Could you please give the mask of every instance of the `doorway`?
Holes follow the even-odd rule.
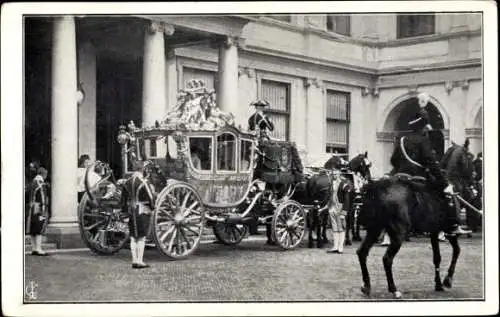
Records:
[[[127,125],[132,119],[136,126],[141,126],[142,84],[142,60],[122,60],[109,56],[97,58],[96,91],[96,159],[109,163],[115,173],[115,177],[120,177],[122,168],[121,153],[121,148],[116,140],[118,129],[120,125]]]

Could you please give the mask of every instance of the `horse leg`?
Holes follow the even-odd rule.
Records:
[[[444,291],[444,289],[441,281],[440,272],[440,267],[441,259],[439,241],[439,232],[434,232],[432,233],[431,234],[431,243],[433,255],[433,261],[435,269],[435,291]]]
[[[322,230],[322,240],[324,244],[330,243],[329,242],[327,235],[328,219],[329,218],[328,211],[321,213],[322,217],[321,218],[322,222],[322,226],[321,224]]]
[[[323,245],[322,237],[321,232],[322,227],[320,219],[320,213],[318,210],[315,215],[315,220],[316,238],[316,246],[317,248],[321,248]]]
[[[354,227],[353,231],[354,230],[353,234],[354,236],[353,240],[356,241],[360,241],[362,240],[360,234],[360,223],[358,217],[358,212],[355,208],[353,211]]]
[[[393,228],[387,228],[386,231],[390,238],[390,243],[383,257],[383,263],[388,285],[388,291],[394,295],[392,296],[396,299],[402,298],[402,294],[397,289],[395,285],[393,275],[392,268],[393,260],[396,255],[399,251],[403,242],[405,236],[405,232],[404,228],[400,228],[396,230]]]
[[[455,270],[456,265],[460,252],[460,247],[458,243],[458,237],[456,236],[451,236],[447,238],[452,246],[452,258],[449,269],[447,275],[443,281],[443,285],[448,288],[452,288],[452,281]]]
[[[314,210],[310,210],[307,215],[306,220],[307,220],[308,234],[308,248],[312,248],[313,246],[313,237],[314,223],[312,219],[314,219],[313,213],[315,212]]]
[[[367,266],[367,258],[370,250],[377,240],[381,230],[380,228],[367,228],[367,234],[365,238],[356,252],[358,256],[359,261],[362,274],[363,284],[361,289],[362,293],[368,296],[370,295],[371,287],[370,277]]]

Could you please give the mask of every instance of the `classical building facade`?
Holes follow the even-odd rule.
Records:
[[[433,126],[443,132],[438,154],[453,142],[462,143],[469,136],[471,153],[476,154],[482,150],[482,14],[460,14],[399,15],[395,14],[365,15],[316,15],[220,16],[81,16],[25,17],[25,111],[26,161],[37,158],[50,170],[52,186],[52,229],[55,234],[74,232],[76,225],[76,162],[79,155],[88,153],[92,158],[107,161],[119,171],[120,157],[116,134],[119,125],[132,120],[138,125],[152,124],[176,104],[176,93],[192,78],[203,79],[209,88],[216,88],[219,107],[235,115],[237,124],[244,126],[252,110],[248,105],[253,99],[264,98],[271,102],[270,115],[276,126],[273,137],[294,141],[307,155],[306,164],[321,164],[334,152],[347,153],[350,157],[367,150],[374,165],[373,174],[379,176],[391,169],[389,161],[395,137],[405,133],[409,119],[417,106],[415,97],[421,90],[431,94],[430,116]]]

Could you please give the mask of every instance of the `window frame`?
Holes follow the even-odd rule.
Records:
[[[398,13],[396,16],[396,38],[399,39],[416,38],[414,37],[427,36],[436,34],[436,14],[433,13],[429,14],[404,14]],[[413,16],[419,18],[428,17],[432,17],[432,32],[418,32],[418,26],[412,35],[409,31],[408,25],[403,25],[403,19],[408,18]],[[423,22],[418,22],[421,23]]]
[[[351,23],[352,25],[351,15],[347,14],[327,14],[326,17],[326,30],[333,33],[342,35],[347,37],[351,37],[352,31]],[[332,18],[336,16],[340,16],[347,17],[348,19],[347,30],[347,34],[340,32],[337,31],[333,29],[333,24],[331,28],[329,28],[330,20],[330,18]]]
[[[286,122],[285,141],[289,141],[291,132],[291,124],[292,94],[292,90],[293,84],[292,80],[274,76],[264,75],[258,75],[258,99],[265,99],[263,95],[263,87],[265,82],[269,82],[273,83],[282,84],[287,86],[286,101],[286,111],[275,109],[268,108],[264,110],[264,114],[270,114],[283,115],[287,117]]]
[[[242,173],[249,174],[253,172],[254,156],[255,155],[254,142],[253,140],[248,138],[240,137],[238,140],[238,145],[239,143],[238,150],[239,150],[238,155],[238,164],[237,162],[238,170],[237,168],[238,173]],[[241,148],[242,142],[249,142],[251,147],[250,150],[250,157],[249,168],[246,170],[242,170],[241,167],[242,158],[241,155]]]
[[[215,141],[213,136],[201,135],[191,135],[187,137],[188,149],[188,160],[191,168],[198,173],[203,174],[212,174],[215,168],[214,157],[214,143]],[[195,139],[195,138],[199,139],[201,138],[206,139],[210,139],[211,143],[211,153],[208,153],[208,155],[211,159],[210,169],[209,170],[199,169],[195,168],[194,164],[192,163],[191,148],[191,138]]]
[[[237,135],[235,133],[227,131],[221,131],[215,135],[215,138],[216,146],[213,151],[215,155],[215,157],[213,161],[214,166],[216,174],[233,174],[238,173],[239,157],[239,139]],[[219,169],[218,164],[218,158],[219,144],[218,137],[225,134],[229,134],[233,136],[234,138],[235,148],[233,152],[234,152],[234,169],[228,170]]]
[[[340,90],[336,88],[328,88],[328,86],[325,90],[325,134],[324,149],[325,153],[335,153],[333,152],[328,152],[328,148],[339,149],[345,149],[345,154],[349,155],[350,138],[351,116],[351,102],[352,92],[344,90]],[[328,99],[329,93],[340,94],[345,95],[347,100],[346,105],[346,119],[333,118],[328,116]],[[336,144],[328,142],[328,123],[332,123],[330,122],[336,123],[334,122],[343,123],[346,125],[346,142],[345,147],[341,147]]]

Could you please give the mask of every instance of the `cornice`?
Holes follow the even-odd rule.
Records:
[[[303,55],[269,49],[258,46],[251,45],[247,45],[244,51],[253,53],[260,54],[282,58],[290,60],[319,65],[335,68],[339,68],[345,70],[366,74],[375,75],[376,73],[376,67],[367,67],[334,61]]]
[[[326,30],[308,26],[301,26],[286,22],[266,17],[262,17],[253,20],[252,22],[259,24],[260,23],[299,33],[308,34],[314,34],[324,39],[333,40],[344,43],[367,46],[371,48],[383,48],[412,45],[445,40],[460,37],[469,37],[481,35],[482,33],[481,29],[473,30],[462,30],[446,33],[440,33],[406,38],[386,40],[372,39],[362,38],[347,36]]]

